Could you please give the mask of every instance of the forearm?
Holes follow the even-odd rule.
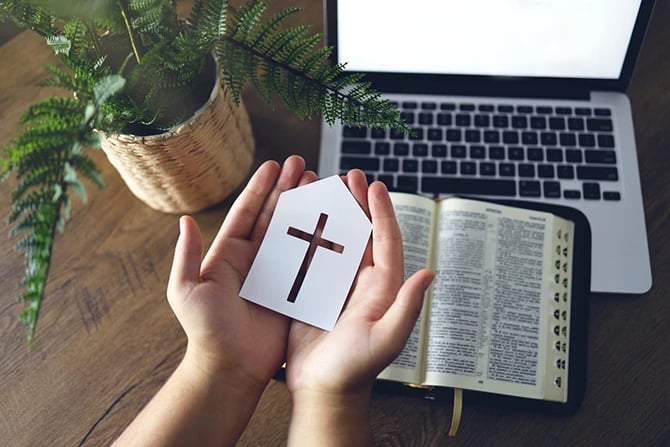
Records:
[[[339,394],[333,395],[305,391],[293,393],[293,407],[288,438],[288,446],[299,446],[303,445],[336,447],[337,446],[368,446],[372,444],[369,415],[370,392],[366,391],[344,395]]]
[[[227,377],[208,374],[194,365],[189,359],[187,355],[166,383],[124,432],[114,445],[119,446],[175,446],[190,445],[207,446],[211,445],[222,446],[234,445],[242,433],[252,415],[263,391],[263,386],[240,384],[234,374]]]

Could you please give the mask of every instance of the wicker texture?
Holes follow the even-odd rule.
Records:
[[[123,134],[102,137],[102,149],[134,195],[154,209],[169,213],[187,213],[199,211],[222,201],[244,180],[252,164],[254,151],[254,142],[248,115],[242,103],[238,108],[232,101],[224,84],[218,80],[209,100],[190,120],[162,134],[143,137]]]

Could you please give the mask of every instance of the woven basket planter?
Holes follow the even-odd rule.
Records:
[[[108,136],[103,135],[102,148],[110,162],[117,170],[133,194],[153,209],[168,213],[191,213],[207,208],[222,201],[239,186],[249,172],[253,160],[254,142],[248,115],[242,103],[238,108],[232,101],[224,84],[218,78],[208,101],[187,121],[162,134],[143,136],[121,134]]]

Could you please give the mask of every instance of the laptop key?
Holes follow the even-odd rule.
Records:
[[[424,132],[423,128],[417,127],[413,128],[412,129],[412,133],[410,133],[409,138],[411,140],[423,140],[424,138]]]
[[[500,196],[516,196],[516,184],[515,180],[453,178],[432,176],[423,176],[421,184],[421,191],[427,193],[442,193],[465,194],[476,194]]]
[[[606,132],[612,132],[613,128],[613,124],[611,119],[599,118],[590,118],[586,120],[586,126],[587,130],[591,131]]]
[[[389,155],[390,153],[390,143],[386,142],[377,142],[375,145],[374,149],[374,153],[377,155]]]
[[[438,158],[442,158],[447,156],[447,146],[444,144],[433,144],[431,148],[431,152],[432,156]]]
[[[424,143],[415,143],[412,148],[412,152],[413,156],[418,157],[424,157],[428,155],[428,145]]]
[[[457,163],[454,161],[442,161],[441,164],[441,172],[444,174],[456,174],[457,172]]]
[[[489,162],[480,162],[479,167],[479,171],[480,175],[485,176],[495,176],[496,174],[496,167],[495,163]]]
[[[475,175],[476,173],[476,162],[463,161],[461,162],[460,163],[460,173],[463,175]]]
[[[438,163],[434,160],[422,160],[421,165],[421,170],[423,173],[430,174],[437,174]]]
[[[575,134],[571,133],[560,133],[559,136],[559,141],[561,146],[576,146],[576,138]]]
[[[543,117],[537,116],[535,116],[530,118],[530,127],[533,129],[543,130],[547,128],[546,118],[542,116]]]
[[[508,159],[510,160],[517,161],[521,161],[525,159],[524,153],[524,149],[522,147],[512,146],[513,147],[508,147]]]
[[[597,183],[586,182],[582,184],[583,191],[583,195],[584,199],[591,200],[600,200],[601,196],[600,189],[600,185]]]
[[[383,162],[383,171],[386,172],[398,172],[399,170],[399,160],[394,158],[385,158]]]
[[[503,131],[503,143],[508,144],[518,144],[519,142],[519,137],[518,132],[514,131]]]
[[[396,188],[397,191],[412,193],[416,193],[418,190],[418,180],[416,176],[401,175],[397,177]]]
[[[466,146],[460,145],[452,145],[451,148],[451,157],[454,158],[466,158]]]
[[[520,177],[533,178],[535,177],[535,168],[533,164],[519,164],[518,167],[518,173]]]
[[[611,110],[606,108],[595,108],[594,110],[594,114],[597,116],[611,116]]]
[[[537,167],[538,173],[538,177],[545,179],[552,178],[554,178],[555,174],[554,166],[549,164],[539,164]]]
[[[386,133],[385,129],[377,127],[374,127],[370,129],[371,133],[371,135],[370,135],[372,139],[383,139],[386,137]]]
[[[484,133],[484,141],[485,143],[496,144],[500,142],[500,136],[499,131],[495,130],[485,130]]]
[[[437,124],[440,125],[444,126],[448,126],[452,124],[452,115],[448,113],[438,113],[437,118]]]
[[[430,141],[442,141],[443,137],[443,130],[439,128],[429,128],[427,132],[427,139]]]
[[[557,171],[557,175],[559,179],[574,179],[574,167],[571,165],[558,165],[556,169]]]
[[[516,168],[514,164],[512,163],[500,163],[499,168],[499,173],[501,177],[514,177],[516,174]]]
[[[566,128],[566,123],[564,118],[562,117],[552,117],[550,118],[549,119],[549,128],[552,130],[565,130]]]
[[[616,152],[609,150],[586,150],[584,153],[585,163],[611,164],[616,164]]]
[[[560,183],[556,181],[543,181],[543,187],[544,197],[549,198],[561,198],[561,190]]]
[[[566,160],[567,162],[576,163],[580,163],[583,161],[583,157],[582,152],[580,149],[567,149],[566,152]]]
[[[617,168],[611,167],[587,166],[577,166],[577,178],[581,180],[593,180],[618,181],[618,172]]]
[[[522,144],[527,145],[537,145],[539,140],[537,132],[525,131],[521,133],[521,140]]]
[[[526,116],[520,115],[514,115],[516,116],[512,116],[511,123],[512,123],[512,127],[516,129],[524,129],[528,127],[528,121]]]
[[[446,133],[446,140],[450,142],[460,142],[462,139],[462,133],[460,129],[448,129]]]
[[[602,148],[614,148],[615,146],[614,139],[613,135],[609,134],[598,134],[597,137],[598,146]]]
[[[595,137],[593,134],[585,133],[581,133],[578,137],[579,145],[583,147],[595,147]]]
[[[404,159],[402,165],[403,172],[412,173],[414,173],[418,172],[418,167],[419,165],[417,160],[411,159]]]
[[[419,114],[419,121],[418,119],[419,124],[426,125],[432,125],[433,123],[433,114],[431,113],[426,112],[422,112],[420,113]]]
[[[544,154],[542,149],[540,148],[528,148],[527,151],[527,159],[530,161],[543,161],[544,159]]]
[[[481,132],[478,130],[473,129],[469,129],[465,131],[465,141],[471,143],[479,143],[481,140]]]
[[[489,158],[492,160],[504,160],[505,158],[505,152],[504,147],[500,146],[490,146],[489,149]]]
[[[340,170],[346,171],[357,168],[366,171],[378,171],[380,167],[380,161],[378,158],[360,157],[347,156],[343,156],[340,160]]]
[[[347,154],[359,154],[366,155],[371,153],[371,142],[367,141],[346,140],[342,142],[341,149],[342,153]]]
[[[519,180],[519,195],[525,197],[541,197],[541,186],[539,181],[527,180]]]
[[[367,127],[349,126],[343,126],[343,131],[342,135],[346,138],[365,138],[367,135]]]
[[[603,199],[609,201],[620,201],[621,199],[621,195],[619,192],[615,191],[606,191],[604,192],[603,193]]]
[[[386,185],[387,189],[392,190],[396,189],[395,188],[394,179],[393,175],[385,174],[382,174],[378,175],[377,179]]]
[[[563,193],[563,197],[567,199],[580,199],[581,197],[581,191],[577,190],[564,190]]]
[[[547,149],[546,156],[547,161],[554,162],[562,162],[563,160],[563,153],[561,149],[553,148]]]
[[[584,120],[581,118],[568,118],[568,129],[574,131],[580,131],[584,130]]]

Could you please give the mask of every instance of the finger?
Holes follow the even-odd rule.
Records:
[[[303,158],[295,155],[287,158],[282,166],[281,171],[274,187],[267,198],[259,214],[252,232],[250,239],[256,241],[260,242],[266,231],[277,203],[280,194],[299,185],[300,180],[305,172],[305,162]]]
[[[372,232],[372,250],[373,262],[375,266],[389,269],[392,275],[398,275],[403,276],[403,255],[402,240],[400,231],[391,200],[385,185],[380,182],[374,182],[370,187],[368,193],[371,218],[373,227]]]
[[[345,183],[348,187],[352,194],[366,214],[369,216],[368,193],[368,185],[366,176],[361,170],[355,169],[348,172]]]
[[[415,325],[422,308],[426,291],[434,279],[434,273],[427,269],[422,269],[407,279],[400,289],[396,298],[384,315],[373,327],[371,335],[371,341],[374,350],[381,352],[384,361],[384,365],[393,360],[403,348]]]
[[[278,163],[274,161],[267,161],[260,166],[251,178],[247,185],[235,201],[227,215],[215,239],[214,245],[216,241],[227,237],[245,239],[249,237],[267,198],[274,186],[280,174],[280,167]]]
[[[180,234],[176,244],[174,256],[169,278],[167,291],[168,297],[171,303],[175,302],[178,298],[187,296],[191,289],[199,283],[201,260],[204,246],[200,230],[194,219],[189,216],[182,216],[179,221],[180,227]]]
[[[313,182],[318,180],[318,176],[315,172],[310,170],[311,171],[305,171],[301,177],[298,183],[298,186],[302,186]]]
[[[369,202],[368,200],[369,188],[365,174],[361,170],[355,169],[350,171],[343,178],[343,180],[350,191],[365,213],[368,218],[370,218]],[[361,266],[367,266],[372,265],[373,260],[372,255],[372,248],[370,243],[368,243],[361,259]]]

